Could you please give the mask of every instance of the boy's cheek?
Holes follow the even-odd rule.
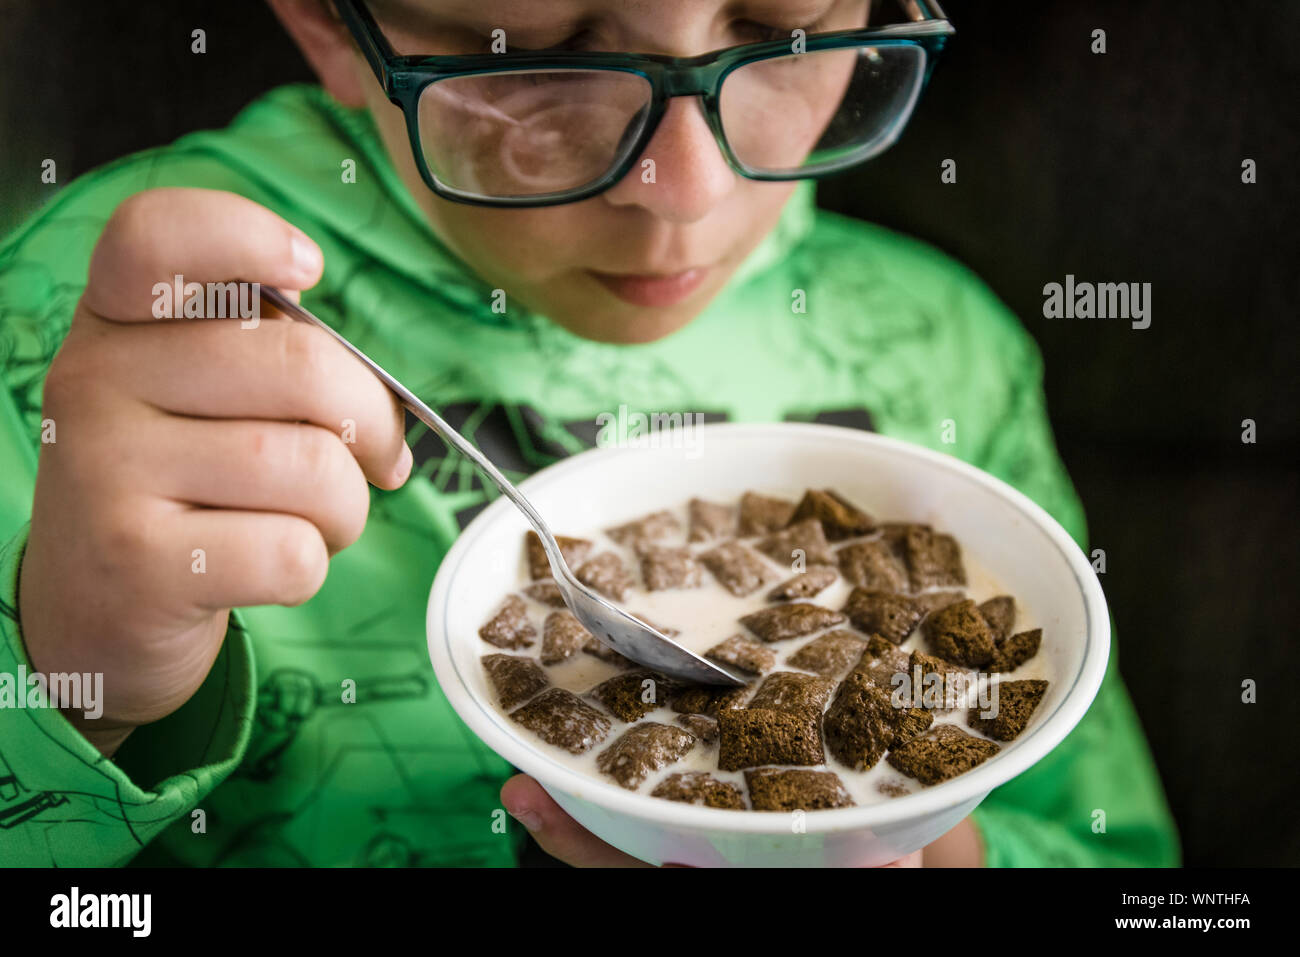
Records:
[[[592,218],[587,203],[519,210],[472,206],[439,199],[426,188],[421,203],[436,233],[484,279],[506,283],[542,283],[584,266],[586,239],[598,224]]]

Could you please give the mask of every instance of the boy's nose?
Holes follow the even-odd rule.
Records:
[[[734,188],[736,177],[723,156],[704,115],[698,98],[678,97],[670,101],[658,129],[645,150],[624,178],[603,194],[606,201],[618,206],[640,205],[664,220],[676,223],[690,223],[702,219]],[[654,161],[648,168],[647,160]]]

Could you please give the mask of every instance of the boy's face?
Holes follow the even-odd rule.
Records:
[[[697,315],[775,224],[795,184],[752,181],[735,174],[726,163],[695,99],[673,99],[656,134],[627,176],[604,193],[578,203],[529,209],[504,209],[466,205],[440,199],[424,185],[412,157],[402,113],[387,100],[361,55],[309,49],[328,31],[306,34],[292,22],[291,0],[281,0],[276,9],[316,67],[328,89],[345,102],[360,97],[371,112],[396,169],[444,242],[489,284],[582,337],[616,343],[650,342],[676,331]],[[532,0],[373,0],[369,7],[397,54],[488,53],[494,29],[504,30],[508,48],[621,51],[690,56],[733,45],[789,37],[796,27],[811,33],[865,26],[867,0]],[[790,139],[791,130],[803,129],[809,151],[842,96],[847,75],[828,74],[811,100],[824,105],[825,116],[786,118],[770,135]],[[643,182],[643,160],[654,160],[654,182]],[[331,40],[352,49],[350,37],[339,27]]]

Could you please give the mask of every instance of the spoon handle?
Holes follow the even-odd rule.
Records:
[[[366,365],[399,399],[402,405],[458,452],[469,459],[494,482],[498,489],[522,511],[537,531],[545,547],[549,558],[554,540],[549,528],[531,504],[497,468],[489,459],[410,390],[346,338],[316,316],[287,297],[279,290],[273,287],[261,285],[260,296],[290,318],[308,323],[323,330]]]

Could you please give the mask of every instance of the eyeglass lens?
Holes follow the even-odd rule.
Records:
[[[440,183],[462,194],[492,198],[523,197],[577,190],[590,185],[624,162],[642,134],[650,112],[652,92],[648,80],[634,73],[610,70],[527,70],[446,78],[424,88],[419,105],[419,137],[427,165]],[[888,147],[905,123],[918,95],[925,70],[925,51],[919,46],[885,44],[796,53],[752,62],[730,72],[723,81],[718,100],[722,132],[737,161],[750,172],[768,175],[807,175],[861,160]]]

